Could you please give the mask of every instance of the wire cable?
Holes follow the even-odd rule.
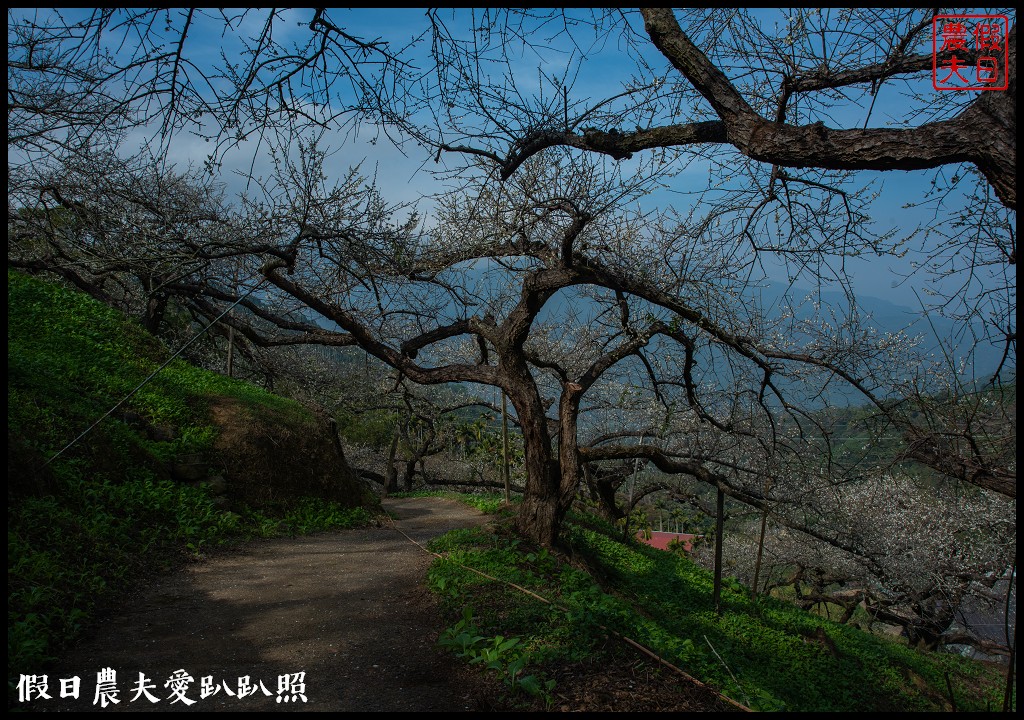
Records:
[[[266,282],[265,278],[241,296],[205,327],[185,343],[159,367],[123,398],[86,429],[44,463],[43,467],[47,466],[87,435],[107,417],[120,407],[173,361],[188,347],[224,317],[229,312]]]

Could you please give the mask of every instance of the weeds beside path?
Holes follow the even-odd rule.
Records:
[[[463,663],[434,646],[441,627],[434,600],[422,582],[431,558],[387,524],[330,534],[255,542],[209,558],[154,581],[94,628],[48,677],[51,699],[38,702],[35,711],[94,710],[97,673],[107,667],[116,670],[119,703],[104,710],[150,711],[177,710],[210,711],[460,711],[476,709],[478,697]],[[485,524],[486,516],[455,501],[437,498],[386,499],[385,508],[398,518],[398,525],[410,538],[422,543],[451,529]],[[304,672],[305,700],[279,701],[279,678],[291,679]],[[183,695],[195,703],[189,706],[175,697],[167,680],[180,669],[193,678]],[[79,700],[60,700],[60,678],[81,677]],[[145,675],[156,703],[137,691],[140,672]],[[247,676],[256,693],[238,698],[239,679]],[[201,699],[203,677],[211,677],[217,692]]]

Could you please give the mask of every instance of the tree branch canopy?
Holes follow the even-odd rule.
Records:
[[[1008,38],[1010,56],[1009,67],[1013,77],[1008,90],[979,93],[984,97],[957,118],[903,130],[874,129],[858,130],[834,130],[821,124],[798,127],[766,121],[750,107],[726,77],[690,40],[679,26],[673,10],[665,8],[642,9],[646,28],[654,44],[708,101],[725,124],[728,141],[744,154],[758,160],[789,167],[818,167],[836,169],[914,170],[962,162],[973,162],[988,176],[1000,198],[1007,207],[1016,208],[1015,179],[1016,175],[1015,132],[1011,135],[1002,118],[1015,117],[1015,70],[1016,26],[1012,29]],[[994,153],[990,141],[994,130],[1000,139]],[[880,79],[890,70],[879,67],[874,79]],[[979,125],[980,115],[997,122]]]
[[[666,125],[633,131],[588,129],[583,132],[540,130],[527,134],[501,163],[501,177],[508,179],[528,157],[558,144],[603,154],[623,160],[642,150],[703,144],[731,144],[748,157],[783,167],[843,170],[919,170],[966,162],[974,163],[983,172],[1006,207],[1016,209],[1015,76],[1016,26],[1010,31],[1009,42],[1011,82],[1008,90],[985,92],[957,117],[906,129],[833,129],[820,122],[802,126],[766,120],[750,106],[721,70],[710,61],[682,30],[671,8],[648,8],[641,10],[646,29],[654,45],[710,104],[721,120]],[[895,74],[931,70],[931,56],[915,56],[832,74],[805,77],[786,85],[786,92],[807,92],[858,83],[878,83]]]
[[[521,431],[525,481],[518,529],[539,544],[555,545],[590,463],[644,459],[769,513],[777,500],[797,507],[811,489],[857,483],[879,468],[860,465],[834,442],[836,398],[854,394],[883,427],[870,442],[900,444],[903,454],[952,479],[1015,498],[1015,464],[1007,457],[1015,423],[1008,395],[968,393],[950,350],[941,373],[901,330],[882,335],[855,304],[853,269],[869,257],[893,263],[907,255],[945,280],[963,273],[969,293],[940,282],[942,297],[1005,344],[1007,372],[1015,371],[1015,225],[1015,25],[1008,37],[1010,89],[958,97],[916,97],[911,111],[893,110],[895,126],[868,127],[877,94],[898,81],[912,88],[930,67],[921,42],[932,17],[925,11],[877,10],[888,32],[864,37],[875,12],[843,8],[840,18],[799,7],[775,33],[742,9],[721,19],[703,10],[502,10],[473,20],[455,9],[452,33],[435,11],[413,40],[363,39],[338,10],[193,9],[14,13],[9,31],[9,263],[36,272],[53,274],[144,317],[146,327],[158,333],[177,312],[182,330],[238,304],[219,324],[250,350],[308,344],[359,348],[398,374],[391,384],[474,384],[502,388]],[[920,227],[878,221],[874,172],[937,169],[931,188],[901,200],[933,213]],[[387,139],[423,165],[408,186],[387,163],[372,181],[340,160]],[[211,144],[201,170],[174,171],[170,144],[189,133]],[[244,187],[227,199],[223,164],[245,150]],[[587,48],[613,48],[628,70],[605,79],[610,64],[588,56]],[[408,456],[421,460],[441,443],[427,416],[424,441]],[[223,53],[212,60],[195,45],[219,33]],[[636,446],[587,444],[586,440],[641,436]],[[418,198],[391,205],[378,188],[384,187]],[[606,477],[595,481],[613,505],[616,485]],[[824,49],[826,30],[840,37],[836,49]],[[985,339],[965,322],[959,335]],[[409,406],[402,432],[411,446]]]

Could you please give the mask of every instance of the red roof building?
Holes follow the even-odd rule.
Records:
[[[695,534],[658,531],[651,531],[648,538],[646,531],[639,531],[636,536],[639,541],[643,543],[662,550],[668,550],[670,542],[676,540],[681,543],[685,552],[691,552],[693,547],[693,541],[699,537]]]

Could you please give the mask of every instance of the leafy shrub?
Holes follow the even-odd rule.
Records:
[[[474,625],[472,608],[466,606],[461,620],[443,632],[438,641],[439,646],[453,650],[457,655],[472,664],[480,664],[487,670],[496,672],[511,689],[524,691],[533,696],[545,698],[550,705],[551,693],[556,684],[554,680],[544,680],[533,674],[525,674],[524,671],[530,660],[529,652],[525,652],[521,638],[498,635],[493,637],[481,636],[479,629]]]

